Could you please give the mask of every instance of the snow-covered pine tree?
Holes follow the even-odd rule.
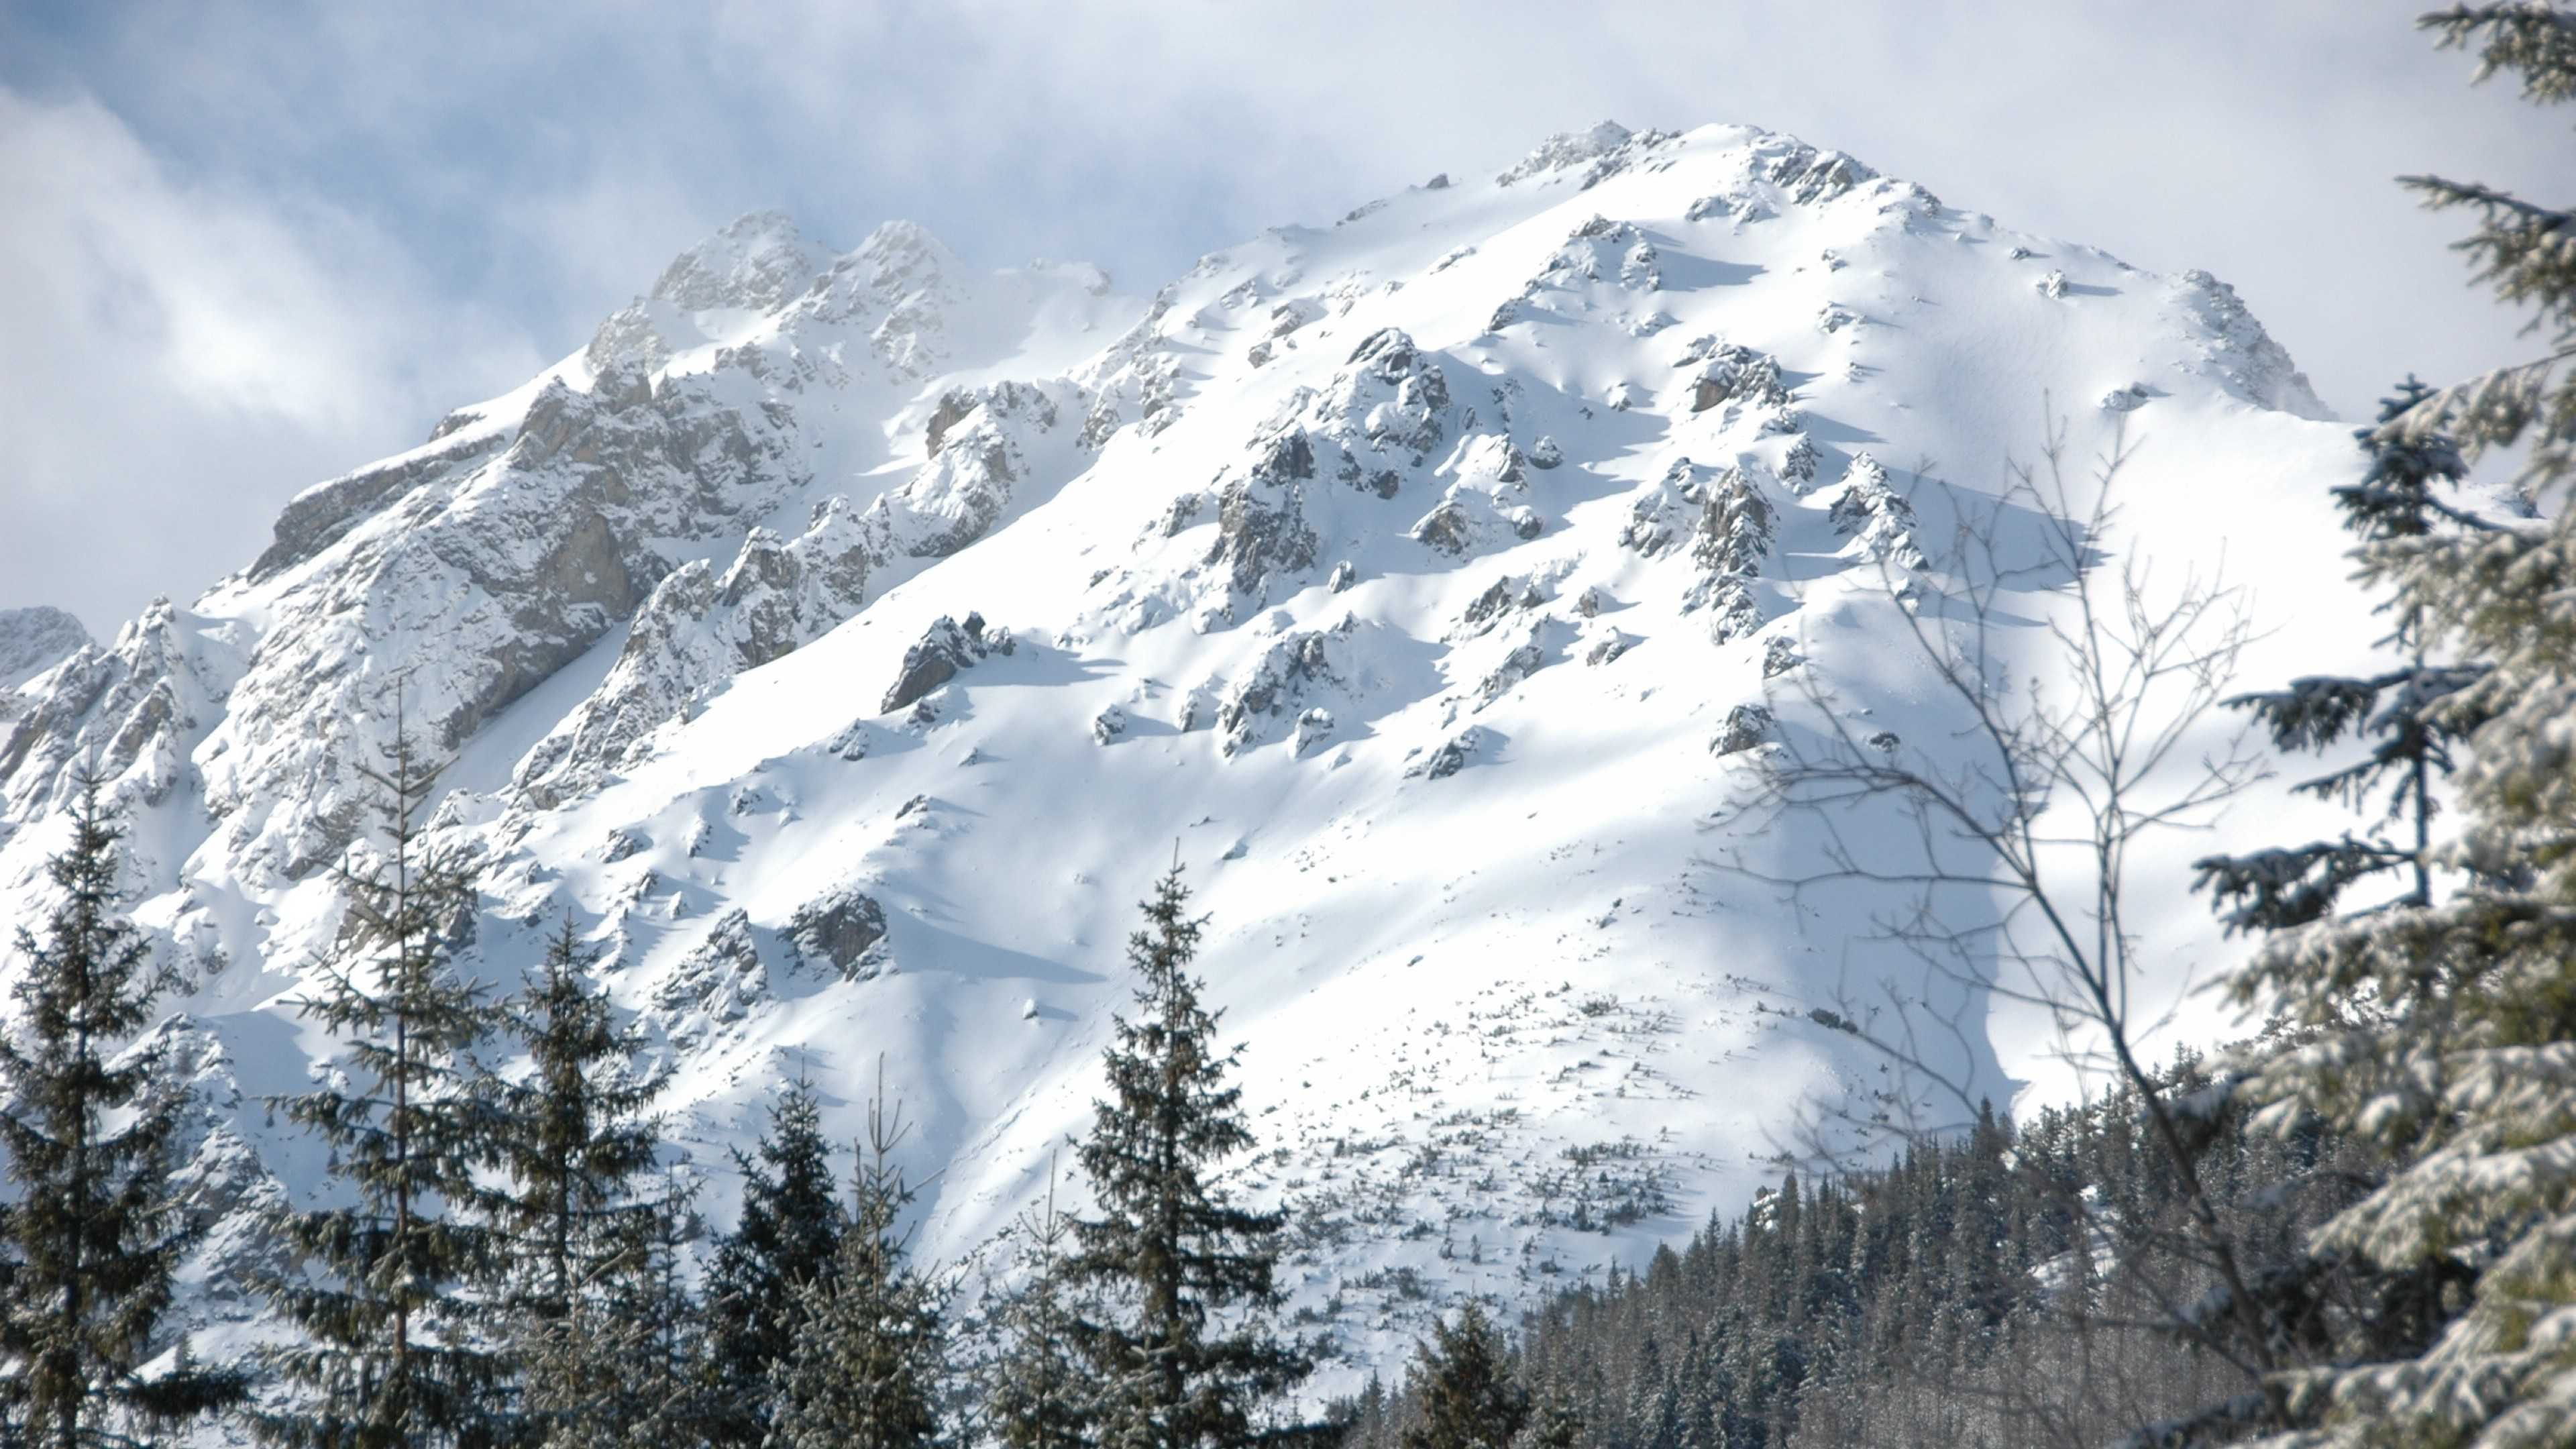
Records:
[[[2527,443],[2526,490],[2544,489],[2576,472],[2576,351],[2568,320],[2576,304],[2576,209],[2538,204],[2490,186],[2423,174],[2399,178],[2430,209],[2467,209],[2479,214],[2479,225],[2456,246],[2478,269],[2475,279],[2492,285],[2501,302],[2532,305],[2538,312],[2528,330],[2550,339],[2543,354],[2475,375],[2428,396],[2390,430],[2397,436],[2418,440],[2447,432],[2471,452]],[[2525,100],[2554,105],[2576,98],[2576,17],[2564,0],[2492,0],[2458,4],[2420,17],[2418,24],[2436,34],[2440,47],[2478,50],[2477,83],[2509,71],[2519,79]]]
[[[945,1332],[942,1291],[911,1264],[901,1214],[915,1196],[892,1156],[907,1133],[897,1108],[890,1114],[881,1086],[869,1109],[868,1135],[856,1154],[850,1217],[836,1254],[836,1272],[803,1284],[792,1348],[772,1370],[774,1428],[768,1443],[775,1449],[932,1449],[942,1434],[937,1399],[944,1368]]]
[[[1431,1339],[1418,1343],[1411,1372],[1419,1419],[1402,1434],[1402,1449],[1509,1449],[1532,1421],[1533,1407],[1529,1391],[1515,1379],[1502,1336],[1478,1305],[1471,1302],[1461,1309],[1454,1324],[1434,1320]]]
[[[2375,794],[2384,800],[2369,834],[2196,860],[2197,887],[2209,892],[2229,930],[2272,931],[2303,926],[2330,913],[2352,886],[2389,874],[2405,883],[2397,906],[2424,906],[2434,898],[2436,787],[2455,770],[2460,744],[2481,720],[2459,697],[2486,672],[2478,663],[2436,663],[2428,657],[2424,614],[2418,606],[2382,606],[2395,620],[2385,644],[2405,654],[2405,662],[2370,675],[2301,676],[2280,690],[2240,695],[2224,703],[2254,713],[2281,752],[2325,753],[2349,735],[2372,741],[2362,759],[2300,783],[2296,790],[2366,810]],[[2439,490],[2462,479],[2467,466],[2448,435],[2400,436],[2389,429],[2432,394],[2411,376],[2382,406],[2378,425],[2357,434],[2370,462],[2361,481],[2334,490],[2349,529],[2365,543],[2459,530],[2488,531],[2494,524],[2441,500]]]
[[[1221,1449],[1294,1437],[1306,1431],[1279,1416],[1275,1402],[1307,1377],[1313,1361],[1302,1345],[1278,1337],[1268,1318],[1280,1299],[1273,1282],[1283,1218],[1238,1207],[1211,1175],[1216,1163],[1253,1145],[1235,1088],[1224,1083],[1235,1056],[1213,1046],[1218,1019],[1200,1003],[1200,984],[1190,973],[1203,922],[1187,914],[1188,893],[1176,863],[1144,906],[1147,926],[1130,937],[1129,959],[1139,976],[1134,1017],[1116,1015],[1105,1061],[1111,1097],[1095,1104],[1095,1121],[1077,1156],[1098,1203],[1098,1216],[1075,1221],[1078,1250],[1067,1266],[1072,1282],[1099,1293],[1099,1313],[1083,1322],[1076,1336],[1103,1394],[1100,1442],[1111,1449]]]
[[[146,1377],[179,1262],[193,1235],[168,1189],[173,1139],[184,1097],[158,1078],[156,1059],[118,1052],[147,1022],[164,982],[145,938],[119,910],[122,825],[101,795],[99,780],[79,774],[69,842],[47,865],[59,898],[39,936],[19,931],[20,973],[12,988],[22,1024],[0,1040],[1,1145],[18,1199],[0,1222],[0,1394],[9,1400],[10,1442],[67,1449],[126,1444],[224,1406],[241,1393],[238,1375],[197,1369]]]
[[[2233,983],[2239,1001],[2275,1013],[2298,1030],[2292,1046],[2256,1064],[2246,1088],[2274,1124],[2314,1116],[2384,1149],[2388,1180],[2313,1235],[2317,1251],[2358,1255],[2392,1272],[2448,1261],[2476,1272],[2474,1287],[2428,1348],[2401,1358],[2282,1374],[2275,1387],[2294,1428],[2275,1442],[2296,1446],[2406,1444],[2525,1449],[2576,1442],[2576,868],[2576,542],[2576,511],[2561,507],[2555,519],[2383,538],[2361,548],[2364,575],[2422,618],[2427,642],[2487,661],[2488,671],[2445,706],[2454,720],[2472,721],[2458,783],[2463,827],[2438,857],[2468,874],[2459,890],[2418,909],[2348,915],[2273,938]],[[2536,303],[2550,353],[2434,395],[2384,427],[2387,437],[2420,442],[2447,430],[2468,452],[2527,442],[2526,488],[2543,488],[2567,474],[2576,445],[2576,387],[2562,367],[2576,352],[2576,211],[2539,206],[2481,187],[2414,178],[2431,205],[2474,205],[2485,221],[2465,246],[2505,300]],[[2510,69],[2536,102],[2576,99],[2576,12],[2561,3],[2461,5],[2424,18],[2446,44],[2481,48],[2481,76]]]
[[[338,877],[347,902],[339,952],[322,966],[326,984],[296,1006],[343,1040],[343,1052],[316,1090],[280,1102],[288,1118],[323,1138],[346,1203],[280,1213],[276,1229],[300,1265],[265,1284],[274,1305],[301,1337],[263,1349],[260,1358],[286,1393],[255,1408],[251,1425],[262,1440],[296,1449],[396,1449],[500,1443],[510,1425],[499,1391],[509,1378],[505,1362],[473,1331],[480,1314],[465,1286],[492,1270],[495,1235],[462,1211],[475,1197],[474,1165],[486,1153],[491,1118],[474,1052],[493,1030],[494,1013],[480,985],[459,978],[452,959],[454,944],[471,922],[472,891],[459,863],[430,847],[415,820],[436,778],[399,727],[383,770],[366,770],[387,840],[381,853],[354,846]]]
[[[741,1215],[736,1231],[719,1246],[706,1285],[709,1383],[719,1402],[712,1441],[719,1446],[760,1446],[771,1425],[767,1386],[772,1366],[784,1361],[793,1345],[801,1291],[832,1276],[846,1219],[833,1179],[812,1085],[800,1078],[779,1101],[770,1127],[751,1154],[733,1154],[744,1181]]]
[[[523,1378],[523,1436],[532,1444],[549,1437],[547,1420],[574,1411],[598,1417],[619,1386],[590,1368],[575,1385],[542,1382],[551,1372],[579,1370],[624,1327],[599,1309],[614,1298],[638,1296],[633,1283],[649,1273],[658,1202],[637,1192],[637,1179],[654,1167],[659,1147],[658,1124],[644,1114],[664,1083],[632,1070],[641,1042],[618,1027],[607,998],[584,983],[596,954],[584,948],[568,916],[505,1013],[531,1060],[527,1079],[503,1085],[487,1149],[507,1180],[484,1200],[501,1248],[498,1301],[502,1336],[514,1343]]]
[[[1053,1173],[1044,1205],[1023,1215],[1018,1223],[1024,1280],[995,1314],[1003,1345],[992,1370],[985,1405],[992,1434],[1008,1449],[1087,1449],[1096,1430],[1098,1392],[1074,1343],[1084,1312],[1066,1270],[1072,1223],[1057,1207]]]

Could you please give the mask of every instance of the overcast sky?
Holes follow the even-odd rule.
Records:
[[[746,209],[784,206],[817,238],[847,248],[886,217],[920,220],[974,263],[1087,258],[1139,293],[1261,226],[1326,219],[1430,173],[1493,171],[1549,134],[1610,116],[1634,127],[1746,122],[1798,133],[2012,225],[2094,245],[2156,271],[2203,267],[2232,282],[2348,418],[2408,369],[2441,379],[2509,354],[2518,319],[2463,291],[2455,219],[2417,213],[2389,178],[2434,168],[2565,199],[2576,193],[2568,114],[2539,113],[2411,30],[2417,4],[2372,0],[2164,0],[2159,5],[1867,3],[1193,3],[554,0],[545,5],[8,1],[0,6],[0,605],[59,603],[104,636],[157,592],[185,599],[260,549],[278,505],[304,486],[417,442],[447,408],[503,391],[578,344],[678,251]]]

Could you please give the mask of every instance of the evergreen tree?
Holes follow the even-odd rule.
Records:
[[[694,1210],[695,1185],[668,1168],[647,1216],[620,1221],[621,1232],[642,1231],[635,1270],[620,1266],[597,1291],[575,1296],[567,1315],[521,1337],[529,1417],[544,1429],[546,1449],[698,1449],[711,1441],[722,1405],[708,1383],[703,1314],[688,1284],[688,1248],[703,1226]]]
[[[1419,1420],[1403,1432],[1402,1449],[1509,1449],[1532,1420],[1532,1401],[1527,1389],[1513,1379],[1503,1339],[1478,1306],[1472,1303],[1461,1309],[1454,1326],[1434,1320],[1431,1340],[1419,1344],[1413,1369]]]
[[[800,1079],[778,1103],[771,1125],[752,1154],[733,1154],[744,1181],[741,1216],[736,1231],[719,1246],[707,1283],[709,1381],[720,1402],[712,1441],[721,1446],[759,1446],[771,1426],[767,1386],[772,1366],[788,1359],[797,1328],[801,1292],[832,1277],[847,1219],[834,1186],[816,1099],[810,1084]]]
[[[1077,1252],[1067,1267],[1073,1281],[1100,1293],[1102,1312],[1084,1323],[1077,1337],[1104,1395],[1101,1442],[1116,1449],[1220,1449],[1314,1431],[1273,1422],[1269,1405],[1311,1373],[1312,1361],[1301,1346],[1275,1337],[1265,1319],[1280,1299],[1273,1282],[1283,1218],[1237,1207],[1208,1174],[1220,1160],[1251,1147],[1236,1088],[1224,1084],[1235,1058],[1212,1045],[1219,1017],[1201,1006],[1199,982],[1189,974],[1203,923],[1185,914],[1188,897],[1177,863],[1144,906],[1148,926],[1131,937],[1129,959],[1139,976],[1135,1017],[1116,1016],[1105,1060],[1111,1096],[1095,1105],[1095,1121],[1078,1157],[1100,1205],[1098,1217],[1076,1221]]]
[[[302,1337],[264,1350],[261,1358],[290,1392],[287,1402],[263,1404],[252,1420],[261,1438],[297,1449],[392,1449],[500,1443],[508,1427],[498,1393],[508,1378],[502,1358],[478,1341],[464,1286],[492,1269],[494,1236],[458,1209],[475,1199],[474,1165],[485,1153],[492,1126],[473,1055],[495,1023],[480,986],[458,978],[452,960],[453,943],[471,923],[472,894],[459,863],[428,846],[414,820],[435,782],[400,729],[382,771],[366,770],[388,840],[380,858],[339,870],[348,907],[338,956],[324,964],[325,988],[296,1005],[343,1040],[343,1055],[318,1089],[283,1101],[286,1114],[330,1146],[332,1171],[354,1202],[280,1214],[279,1235],[303,1266],[267,1285],[274,1305]]]
[[[792,1347],[772,1371],[774,1429],[768,1443],[778,1449],[929,1449],[941,1437],[936,1397],[944,1362],[945,1338],[940,1291],[911,1266],[900,1218],[914,1193],[891,1158],[907,1131],[898,1117],[888,1119],[882,1091],[871,1103],[868,1138],[857,1154],[851,1215],[839,1244],[834,1273],[805,1283],[797,1297],[800,1311]]]
[[[2335,749],[2347,735],[2370,739],[2370,751],[2358,761],[2302,782],[2295,789],[2363,810],[2375,792],[2385,792],[2378,825],[2369,835],[2201,859],[2194,866],[2230,930],[2275,931],[2303,926],[2330,913],[2349,888],[2382,875],[2400,875],[2406,887],[2396,904],[2422,907],[2434,899],[2436,786],[2455,771],[2459,746],[2481,721],[2463,694],[2486,673],[2482,664],[2431,662],[2423,609],[2398,603],[2391,635],[2382,643],[2405,652],[2405,663],[2365,676],[2306,676],[2281,690],[2242,695],[2225,703],[2254,713],[2280,751],[2320,753]],[[2382,405],[2379,425],[2357,433],[2369,461],[2361,482],[2334,490],[2349,529],[2364,542],[2421,538],[2449,530],[2490,531],[2497,525],[2441,500],[2442,485],[2457,485],[2468,466],[2447,434],[2406,436],[2391,430],[2432,394],[2412,377]]]
[[[70,840],[47,869],[59,897],[40,938],[20,930],[21,971],[11,990],[22,1021],[0,1040],[0,1082],[10,1106],[0,1113],[0,1142],[19,1199],[0,1220],[0,1339],[13,1442],[67,1448],[132,1443],[137,1432],[174,1425],[239,1397],[236,1376],[193,1370],[145,1377],[142,1366],[160,1351],[154,1339],[171,1301],[173,1273],[193,1236],[169,1190],[172,1143],[184,1097],[155,1078],[159,1063],[147,1054],[116,1054],[146,1024],[165,979],[153,967],[149,944],[118,908],[121,826],[101,797],[99,780],[84,772],[78,777]]]
[[[660,1202],[638,1196],[634,1180],[653,1167],[659,1146],[658,1125],[643,1115],[663,1083],[634,1076],[630,1067],[641,1043],[616,1027],[608,1000],[583,982],[596,957],[582,947],[568,916],[507,1013],[532,1062],[527,1080],[505,1086],[489,1149],[508,1182],[485,1205],[503,1245],[500,1303],[504,1331],[517,1342],[529,1403],[524,1433],[531,1443],[547,1437],[546,1419],[569,1411],[592,1412],[610,1388],[587,1361],[612,1350],[628,1327],[602,1308],[646,1296],[636,1282],[649,1274]],[[552,1385],[543,1380],[556,1370],[581,1371],[576,1384]]]
[[[994,1435],[1008,1449],[1086,1449],[1097,1433],[1097,1391],[1074,1344],[1084,1314],[1066,1272],[1072,1225],[1057,1209],[1052,1174],[1044,1207],[1021,1218],[1023,1283],[996,1315],[1004,1344],[986,1401]]]
[[[2246,1091],[2278,1125],[2316,1119],[2378,1146],[2388,1163],[2386,1180],[2312,1235],[2316,1254],[2353,1256],[2395,1275],[2467,1268],[2476,1282],[2424,1348],[2282,1375],[2273,1388],[2298,1445],[2408,1443],[2511,1446],[2576,1443],[2576,1133],[2576,739],[2576,509],[2552,519],[2393,534],[2362,545],[2363,577],[2393,589],[2402,615],[2421,620],[2426,641],[2485,661],[2485,672],[2438,708],[2464,738],[2467,760],[2457,776],[2463,828],[2436,856],[2467,873],[2457,891],[2395,910],[2349,913],[2270,940],[2233,984],[2238,1000],[2281,1017],[2287,1044],[2254,1062]],[[2447,432],[2467,451],[2527,443],[2526,487],[2548,486],[2576,463],[2576,381],[2563,368],[2576,350],[2576,211],[2535,205],[2485,187],[2412,177],[2430,204],[2475,207],[2483,224],[2464,245],[2505,300],[2532,303],[2553,344],[2548,356],[2433,394],[2382,426],[2389,442],[2426,444]],[[2480,48],[2480,77],[2511,70],[2535,102],[2576,98],[2576,10],[2553,3],[2460,5],[2423,18],[2446,45]]]

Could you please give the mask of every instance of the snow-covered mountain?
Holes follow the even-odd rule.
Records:
[[[15,688],[91,642],[89,635],[75,617],[58,608],[39,607],[0,609],[0,695]]]
[[[510,394],[451,412],[422,446],[306,490],[279,517],[270,549],[186,607],[163,603],[0,696],[0,912],[35,901],[74,769],[92,761],[136,816],[135,894],[191,984],[170,1024],[203,1093],[194,1181],[215,1214],[196,1312],[246,1314],[223,1269],[262,1250],[247,1209],[313,1189],[320,1153],[263,1110],[332,1050],[289,1006],[338,919],[328,865],[367,840],[360,773],[404,722],[447,764],[435,825],[477,861],[488,910],[473,968],[506,986],[565,912],[609,952],[601,977],[678,1073],[671,1101],[721,1223],[732,1215],[726,1145],[748,1137],[781,1078],[809,1071],[846,1135],[879,1063],[918,1121],[927,1251],[965,1254],[1043,1186],[1051,1145],[1085,1124],[1135,901],[1177,849],[1213,918],[1203,966],[1235,1039],[1263,1152],[1240,1177],[1298,1225],[1295,1301],[1368,1364],[1459,1292],[1527,1296],[1739,1206],[1800,1100],[1866,1083],[1874,1064],[1795,1018],[1879,958],[1851,913],[1790,903],[1711,862],[1794,870],[1814,844],[1723,810],[1750,763],[1746,705],[1799,669],[1910,748],[1940,750],[1956,730],[1900,641],[1900,611],[1940,593],[1952,485],[1984,493],[2064,415],[2079,456],[2123,426],[2140,441],[2112,548],[2235,571],[2273,589],[2256,667],[2355,653],[2375,631],[2347,597],[2324,494],[2356,457],[2283,352],[2218,280],[2143,274],[2098,251],[2016,233],[1839,154],[1743,127],[1633,134],[1609,125],[1553,139],[1496,177],[1417,186],[1323,227],[1285,226],[1214,254],[1145,301],[1078,265],[981,274],[901,222],[836,256],[775,215],[748,216],[686,254],[577,352]],[[2031,1049],[2002,1016],[1970,1016],[1970,1063],[2004,1096]],[[2187,954],[2210,938],[2178,895],[2159,930]]]

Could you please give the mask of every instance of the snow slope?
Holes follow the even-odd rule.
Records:
[[[1468,1291],[1520,1298],[1650,1247],[1743,1200],[1800,1102],[1869,1086],[1875,1066],[1798,1018],[1842,983],[1901,968],[1865,938],[1865,901],[1787,901],[1716,863],[1794,874],[1818,842],[1728,811],[1756,757],[1738,708],[1807,676],[1905,750],[1950,750],[1957,726],[1902,643],[1901,615],[1951,586],[1935,563],[1957,515],[2063,416],[2079,459],[2123,427],[2139,446],[2108,552],[2234,572],[2270,601],[2249,678],[2357,656],[2374,632],[2350,596],[2324,494],[2356,457],[2279,347],[2214,278],[2143,274],[2099,251],[2025,235],[1787,137],[1736,127],[1637,136],[1611,126],[1553,140],[1496,177],[1414,187],[1324,227],[1284,226],[1213,255],[1142,303],[1080,266],[974,276],[920,229],[894,223],[837,257],[774,216],[747,217],[684,257],[588,345],[515,393],[451,413],[429,442],[299,496],[264,556],[184,609],[165,604],[23,685],[0,713],[0,909],[32,901],[75,763],[96,760],[138,817],[135,889],[193,986],[165,1031],[188,1048],[205,1099],[193,1182],[219,1218],[193,1312],[238,1321],[226,1269],[263,1251],[251,1211],[317,1190],[320,1159],[262,1111],[331,1051],[288,1007],[337,918],[326,866],[361,839],[357,772],[402,719],[450,761],[434,821],[477,860],[488,909],[471,967],[508,984],[563,912],[611,953],[600,975],[674,1070],[678,1135],[730,1219],[729,1160],[782,1078],[809,1072],[847,1135],[879,1063],[918,1121],[927,1250],[968,1255],[1043,1185],[1051,1150],[1085,1123],[1135,901],[1177,851],[1213,918],[1204,959],[1264,1148],[1239,1179],[1296,1222],[1295,1307],[1350,1350],[1335,1385],[1406,1346],[1421,1314]],[[2042,1070],[2036,1028],[1975,1001],[1962,1065],[2002,1099]],[[2182,965],[2217,959],[2174,861],[2151,862],[2160,940]],[[2046,599],[2033,595],[2011,645],[2043,660]]]

